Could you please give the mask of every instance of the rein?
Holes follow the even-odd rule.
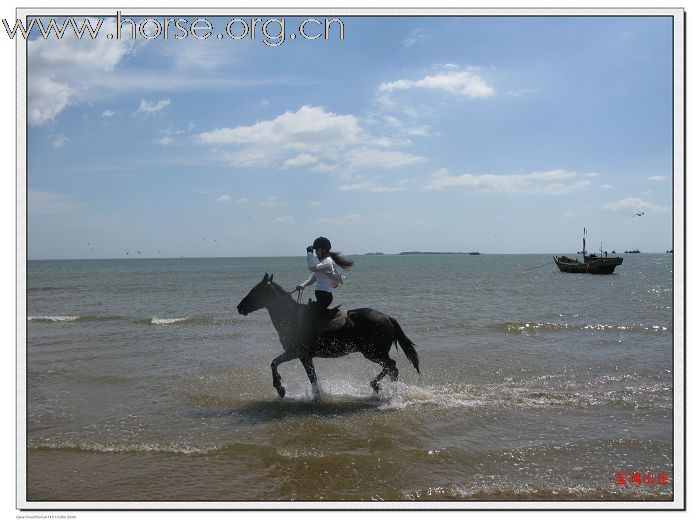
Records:
[[[270,302],[268,305],[275,304],[280,301],[284,299],[285,299],[296,291],[298,291],[295,289],[288,292],[285,292],[279,297]],[[297,298],[297,303],[301,303],[301,298],[304,290],[300,290],[296,293],[298,293]]]

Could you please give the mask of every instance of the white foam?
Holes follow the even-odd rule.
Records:
[[[80,316],[27,316],[28,321],[42,321],[63,322],[68,322],[77,320]]]
[[[177,323],[186,321],[190,318],[186,317],[176,318],[163,318],[153,317],[151,320],[151,324],[158,325],[165,325]]]

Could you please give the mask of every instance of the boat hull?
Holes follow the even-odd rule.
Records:
[[[616,266],[620,265],[623,261],[623,257],[600,257],[592,258],[586,257],[586,261],[582,262],[563,256],[553,256],[554,260],[559,270],[566,273],[579,273],[602,274],[609,274],[613,273]]]

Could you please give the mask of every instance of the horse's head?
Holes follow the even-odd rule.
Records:
[[[266,273],[261,281],[255,285],[242,301],[238,304],[237,309],[240,314],[245,315],[265,307],[272,301],[280,296],[277,290],[279,287],[273,281],[273,276]]]

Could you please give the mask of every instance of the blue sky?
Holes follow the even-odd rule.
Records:
[[[344,253],[477,250],[486,253],[570,253],[580,248],[581,229],[588,227],[590,246],[618,250],[664,251],[672,247],[672,19],[660,17],[342,17],[345,39],[287,40],[275,48],[250,39],[121,41],[31,40],[28,52],[28,258],[253,256],[298,255],[318,235],[326,235]],[[285,18],[287,35],[296,30],[300,17]],[[217,33],[229,19],[210,17]]]

